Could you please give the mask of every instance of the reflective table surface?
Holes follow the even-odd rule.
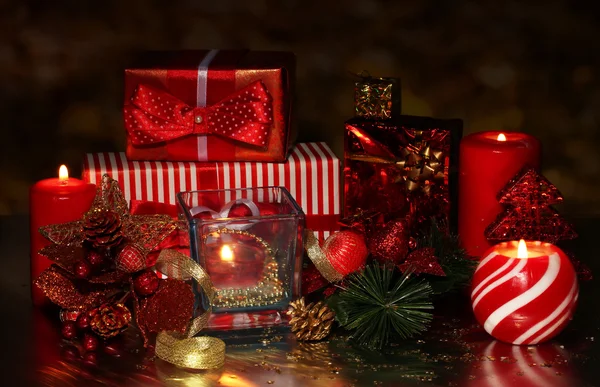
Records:
[[[2,288],[0,330],[2,341],[2,385],[11,386],[33,385],[40,386],[93,386],[98,385],[121,386],[312,386],[511,386],[600,386],[600,348],[595,340],[600,328],[600,317],[597,298],[600,288],[596,279],[581,284],[580,301],[574,320],[561,335],[549,343],[528,347],[512,346],[495,341],[478,326],[471,313],[468,298],[464,295],[449,296],[436,305],[436,317],[429,332],[419,339],[405,341],[376,352],[356,347],[346,337],[338,336],[318,343],[297,343],[290,334],[262,331],[253,336],[228,338],[225,368],[212,371],[193,371],[180,369],[152,357],[151,351],[143,350],[135,329],[130,329],[122,339],[110,345],[107,351],[99,352],[96,359],[73,359],[69,349],[61,342],[56,311],[32,308],[29,297],[29,250],[27,217],[0,218],[1,246],[0,272]],[[581,237],[571,245],[578,258],[590,265],[596,274],[600,267],[595,249],[595,236],[600,230],[600,223],[594,219],[578,219],[575,224]]]

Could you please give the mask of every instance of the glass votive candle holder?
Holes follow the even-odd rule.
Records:
[[[178,201],[180,216],[185,219],[190,238],[190,254],[208,273],[216,289],[216,296],[212,304],[213,312],[209,321],[209,328],[218,330],[257,328],[282,324],[285,320],[284,312],[292,300],[300,295],[300,290],[303,250],[304,215],[301,209],[284,187],[260,187],[256,188],[179,192]],[[208,303],[200,287],[195,285],[197,314],[207,309]]]

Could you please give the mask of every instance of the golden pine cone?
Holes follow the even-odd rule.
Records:
[[[89,312],[90,318],[91,316],[90,324],[92,331],[102,337],[107,338],[113,337],[117,335],[127,328],[132,318],[131,312],[123,304],[104,304],[97,308],[96,308]]]
[[[123,238],[122,231],[122,223],[119,215],[115,212],[107,210],[101,211],[92,211],[87,213],[83,220],[83,229],[86,240],[95,248],[100,248],[104,247],[109,248],[120,244]]]
[[[298,340],[309,341],[315,341],[320,340],[328,336],[331,330],[334,320],[335,313],[322,301],[306,305],[303,297],[290,303],[290,308],[286,314],[292,318],[289,322],[292,331],[296,336]]]

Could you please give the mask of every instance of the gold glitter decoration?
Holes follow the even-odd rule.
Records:
[[[315,266],[327,281],[331,282],[337,282],[342,280],[343,276],[338,272],[334,268],[328,260],[312,230],[307,229],[305,232],[305,248],[309,257]]]
[[[186,333],[182,334],[171,332],[161,332],[157,335],[155,353],[161,359],[180,367],[198,369],[211,369],[223,367],[225,359],[225,343],[219,339],[205,336],[199,337],[193,337],[206,326],[211,312],[215,294],[214,287],[206,271],[190,258],[175,250],[165,249],[160,254],[156,266],[161,272],[179,276],[175,278],[180,280],[192,278],[200,285],[209,301],[210,308],[201,315],[192,320]]]
[[[254,239],[258,245],[262,248],[266,255],[262,278],[255,286],[246,288],[234,288],[218,289],[215,297],[214,306],[232,308],[236,308],[254,306],[264,306],[273,304],[282,300],[284,296],[284,288],[279,277],[279,266],[275,258],[274,252],[271,247],[264,239],[246,231],[224,228],[210,232],[204,235],[204,240],[213,235],[228,234],[243,236]]]
[[[290,303],[290,308],[286,314],[292,318],[289,322],[292,331],[298,340],[307,341],[316,341],[321,340],[329,335],[334,321],[335,313],[322,301],[306,305],[304,297]]]
[[[87,293],[82,293],[74,284],[70,276],[57,265],[53,265],[42,273],[34,282],[53,303],[65,309],[76,310],[86,310],[102,302],[107,299],[112,291],[111,289],[105,289],[101,291],[95,291]]]
[[[357,117],[368,119],[373,119],[384,120],[391,119],[394,113],[399,114],[400,102],[398,80],[393,78],[376,78],[372,77],[365,72],[358,75],[361,79],[355,83],[355,113]]]
[[[176,224],[168,215],[131,215],[128,210],[128,204],[116,180],[105,174],[103,177],[96,196],[89,211],[84,215],[82,220],[67,223],[44,226],[40,227],[40,233],[46,238],[56,245],[65,246],[81,246],[87,237],[84,231],[84,220],[99,213],[112,212],[119,216],[121,223],[121,234],[127,240],[133,242],[139,247],[145,255],[153,250],[169,235],[177,228]],[[47,255],[44,248],[39,254]]]

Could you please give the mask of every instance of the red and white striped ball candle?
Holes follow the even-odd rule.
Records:
[[[551,244],[537,241],[533,242],[520,240],[501,243],[489,249],[483,256],[475,272],[472,284],[471,301],[475,317],[488,333],[500,341],[520,345],[537,344],[548,340],[559,334],[572,318],[578,298],[578,285],[576,273],[567,255],[557,247]]]

